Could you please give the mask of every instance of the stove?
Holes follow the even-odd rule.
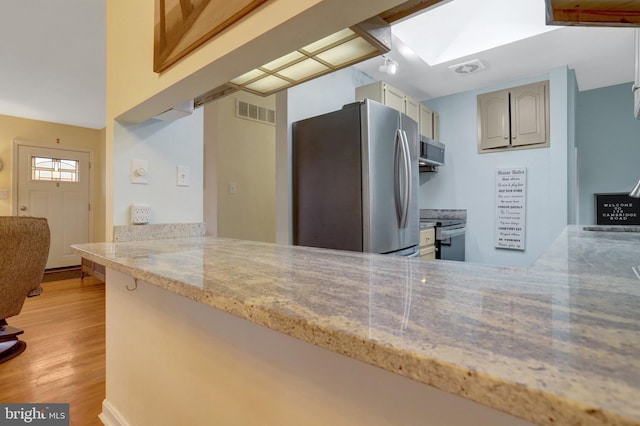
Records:
[[[433,218],[421,218],[421,222],[431,222],[436,224],[436,226],[440,227],[447,226],[451,226],[463,224],[463,225],[466,224],[466,221],[462,219],[453,219]]]
[[[428,222],[435,223],[435,237],[436,259],[461,261],[465,261],[465,246],[466,220],[458,218],[441,218],[443,217],[431,218],[421,217],[421,222]]]

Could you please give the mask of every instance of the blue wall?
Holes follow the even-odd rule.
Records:
[[[162,121],[150,119],[138,124],[115,123],[114,135],[113,191],[114,195],[113,210],[114,225],[130,225],[130,205],[134,203],[150,204],[152,214],[152,223],[190,223],[203,221],[203,147],[204,129],[203,108],[198,108],[189,116],[173,121]],[[130,182],[131,159],[148,160],[148,184],[134,184]],[[190,169],[190,186],[176,186],[176,169],[178,165],[187,165]]]
[[[576,135],[576,106],[578,91],[577,80],[576,75],[574,70],[569,70],[568,75],[568,134],[567,153],[568,193],[567,224],[577,224],[578,189],[577,160]]]
[[[307,118],[338,110],[344,105],[355,102],[355,88],[375,81],[365,74],[353,67],[349,67],[309,81],[289,89],[287,94],[288,102],[288,116],[289,124]]]
[[[577,95],[576,142],[578,154],[578,224],[594,224],[594,193],[629,192],[640,178],[640,120],[633,119],[633,98],[631,90],[632,82],[618,85],[581,92]]]
[[[453,209],[468,209],[466,245],[467,261],[511,266],[526,266],[532,264],[567,225],[567,198],[569,182],[567,176],[569,142],[570,74],[566,67],[560,67],[538,77],[506,83],[502,85],[462,93],[423,102],[440,114],[440,139],[446,146],[446,165],[441,167],[438,172],[421,175],[420,208]],[[543,80],[549,80],[550,106],[550,147],[506,152],[478,153],[477,142],[477,94],[484,93]],[[496,168],[527,167],[526,251],[496,249],[494,244],[496,203],[495,198],[495,176]]]

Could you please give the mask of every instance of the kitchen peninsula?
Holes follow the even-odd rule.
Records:
[[[531,268],[508,268],[447,261],[431,261],[204,237],[74,245],[75,253],[107,267],[107,394],[101,418],[108,424],[239,424],[493,424],[603,424],[640,425],[640,233],[630,232],[594,232],[570,225]]]

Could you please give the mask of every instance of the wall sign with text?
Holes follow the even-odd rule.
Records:
[[[495,247],[503,249],[525,250],[526,208],[526,168],[496,169],[496,184],[495,193],[496,205],[495,228]]]
[[[609,193],[607,194],[595,194],[596,212],[596,225],[640,225],[640,199],[629,197],[628,193]]]

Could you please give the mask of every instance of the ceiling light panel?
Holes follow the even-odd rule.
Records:
[[[355,36],[355,33],[351,30],[347,28],[324,38],[316,42],[310,44],[301,49],[312,54],[321,50],[325,49],[333,44],[342,42]]]
[[[271,75],[269,75],[245,86],[247,89],[264,94],[272,92],[291,84],[290,82],[281,78]]]
[[[268,63],[262,66],[261,68],[272,71],[297,61],[306,56],[298,51],[295,51]]]
[[[369,55],[377,51],[376,48],[362,38],[359,37],[348,42],[339,45],[316,55],[319,59],[336,67]]]
[[[329,67],[313,59],[306,59],[282,70],[278,71],[278,75],[280,75],[292,80],[302,80],[319,73],[328,71]]]
[[[266,73],[257,69],[254,69],[232,80],[230,82],[238,85],[241,85],[257,78],[266,75]]]
[[[358,24],[351,29],[347,28],[285,55],[231,80],[229,83],[209,92],[198,99],[198,105],[229,93],[235,90],[246,90],[262,96],[266,96],[308,80],[387,52],[390,50],[391,31],[389,25],[380,18],[376,17]]]

